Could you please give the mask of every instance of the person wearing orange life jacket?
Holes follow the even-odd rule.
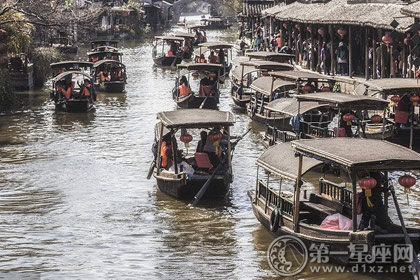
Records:
[[[172,157],[171,146],[170,138],[164,137],[162,140],[161,148],[160,149],[161,163],[161,167],[167,169],[169,169],[171,165],[172,161]]]
[[[201,54],[199,59],[199,63],[207,63],[207,61],[204,56],[204,54]]]
[[[94,63],[98,61],[99,59],[99,58],[95,56],[96,57],[92,57],[91,61]]]
[[[276,40],[278,52],[279,52],[282,46],[281,34],[279,34],[281,33],[277,34],[277,36]]]
[[[99,73],[100,79],[101,82],[110,81],[110,76],[109,78],[108,72],[104,71],[100,71]]]
[[[87,78],[86,80],[85,78],[84,83],[81,88],[81,94],[79,94],[83,97],[87,97],[88,99],[91,95],[91,83]]]
[[[179,92],[179,96],[187,96],[190,92],[190,90],[187,79],[185,76],[182,76],[180,80]]]

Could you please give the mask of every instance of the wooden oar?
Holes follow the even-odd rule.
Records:
[[[202,102],[199,107],[199,109],[202,109],[204,106],[208,98],[208,96],[206,96],[204,100]]]
[[[150,179],[153,173],[154,168],[156,163],[156,157],[152,162],[149,168],[148,174],[147,177],[148,181]]]
[[[414,280],[418,280],[419,279],[420,265],[417,254],[415,251],[414,247],[408,234],[398,202],[393,185],[390,185],[390,189],[393,199],[396,210],[400,221],[402,230],[404,234],[406,244],[407,244],[411,245],[413,252],[412,272]]]
[[[227,155],[222,162],[220,162],[216,169],[213,172],[209,178],[203,186],[194,197],[193,201],[186,206],[190,208],[194,206],[200,201],[207,189],[210,185],[216,174],[221,167],[223,165],[224,165],[228,156],[232,156],[232,154],[230,155]],[[250,127],[244,134],[237,138],[237,140],[231,144],[231,153],[232,153],[234,152],[235,148],[239,141],[243,139],[243,138],[251,129]]]

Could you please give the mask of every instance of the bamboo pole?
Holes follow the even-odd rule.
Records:
[[[329,29],[331,44],[330,52],[331,58],[331,64],[330,68],[331,74],[333,77],[336,73],[335,58],[334,41],[334,37],[333,26],[331,25],[329,25]]]
[[[294,230],[295,232],[299,232],[299,229],[298,225],[299,221],[300,201],[300,190],[301,186],[300,181],[301,183],[302,172],[303,156],[301,155],[299,155],[298,166],[298,171],[296,183],[294,207]]]

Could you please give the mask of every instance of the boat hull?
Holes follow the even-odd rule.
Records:
[[[157,57],[153,58],[155,66],[161,66],[166,67],[175,66],[181,63],[183,59],[183,57],[169,57],[166,56],[162,57]],[[175,64],[174,62],[175,59]]]
[[[102,89],[107,92],[116,93],[121,93],[125,92],[125,82],[123,81],[114,81],[110,82],[106,82],[102,84],[101,85],[101,89]]]
[[[90,101],[86,99],[79,100],[75,99],[73,100],[60,101],[55,103],[55,107],[57,111],[71,112],[78,113],[88,112],[94,109],[93,102]]]
[[[190,200],[194,198],[194,197],[207,181],[210,175],[203,175],[199,176],[193,175],[192,179],[180,178],[181,179],[166,178],[163,176],[159,176],[155,174],[157,181],[157,185],[160,191],[177,199],[184,200]],[[225,197],[229,190],[230,186],[230,181],[227,175],[217,175],[212,181],[206,191],[203,197],[204,199],[209,198],[218,198]]]

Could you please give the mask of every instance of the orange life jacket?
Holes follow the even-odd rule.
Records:
[[[281,37],[279,37],[275,40],[277,41],[277,46],[280,47],[281,47]]]
[[[199,63],[207,63],[207,60],[203,58],[200,58],[199,61]]]
[[[182,85],[181,84],[179,88],[180,92],[180,96],[187,96],[189,92],[189,90],[187,86],[183,84]]]
[[[111,80],[110,79],[110,77],[109,76],[105,76],[103,72],[101,70],[100,75],[100,79],[102,82],[107,81]]]
[[[166,141],[162,141],[161,148],[161,153],[160,151],[161,159],[161,166],[164,168],[166,168],[168,163],[168,159],[166,154],[168,149],[170,148],[166,145]]]
[[[93,57],[92,59],[92,63],[93,61],[94,63],[98,61],[100,59],[97,57]]]
[[[64,88],[61,88],[62,94],[67,98],[65,99],[70,99],[71,95],[71,90],[72,90],[70,86],[66,91]]]
[[[91,94],[90,89],[90,85],[86,86],[83,88],[83,95],[87,97],[89,97]]]

